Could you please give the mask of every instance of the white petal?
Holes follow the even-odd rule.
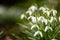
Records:
[[[41,31],[36,31],[38,32],[35,32],[34,36],[37,36],[39,34],[42,38],[43,36],[43,35]]]
[[[42,10],[44,12],[46,9],[44,7],[40,7],[39,10]]]
[[[47,11],[50,9],[46,7],[41,7],[38,9],[43,11],[41,12]]]
[[[44,11],[43,14],[45,14],[46,13],[48,17],[50,15],[50,11]]]
[[[22,19],[26,17],[23,13],[21,16],[21,20]]]
[[[39,32],[40,36],[43,37],[43,36],[42,32]]]
[[[39,34],[39,31],[38,31],[34,33],[34,37],[38,35],[36,34]]]
[[[37,20],[36,19],[36,17],[32,16],[31,16],[27,18],[29,19],[27,20],[31,19],[34,24]]]
[[[26,14],[32,15],[33,12],[31,11],[27,11]]]
[[[34,28],[38,28],[39,30],[39,26],[37,24],[33,24],[35,25],[32,25],[31,30]]]
[[[32,17],[32,22],[35,23],[36,21],[36,17]]]
[[[50,39],[53,40],[58,40],[56,39]]]
[[[49,20],[45,19],[44,20],[45,25],[47,25],[48,21]]]
[[[58,19],[59,21],[60,23],[60,15]]]
[[[56,20],[56,21],[58,20],[54,17],[50,17],[52,18],[48,21],[51,23],[54,21],[52,20]]]
[[[57,12],[56,10],[52,9],[53,15],[54,16],[56,16]]]
[[[46,26],[44,31],[46,32],[48,30],[48,26]]]
[[[50,26],[46,26],[44,31],[46,32],[48,32],[46,31],[50,29],[52,32],[53,30]]]
[[[33,5],[34,6],[32,6],[28,9],[34,12],[36,9],[37,11],[37,7]]]
[[[43,16],[39,16],[41,17],[37,17],[37,20],[43,22],[44,18]]]
[[[29,19],[33,17],[34,16],[30,16],[26,19],[30,20]]]

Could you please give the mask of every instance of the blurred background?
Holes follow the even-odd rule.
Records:
[[[35,3],[39,6],[41,6],[46,5],[50,7],[54,7],[55,9],[59,10],[60,6],[59,3],[60,5],[60,0],[0,0],[0,5],[1,5],[8,8],[12,7],[16,7],[19,8],[17,7],[22,8],[24,9],[25,7],[25,9],[29,7],[31,5]]]

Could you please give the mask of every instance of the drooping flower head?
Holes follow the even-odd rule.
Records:
[[[37,7],[33,5],[34,6],[31,6],[28,10],[35,12],[33,11],[37,10]]]
[[[35,32],[34,36],[37,36],[39,34],[42,38],[43,36],[43,35],[41,31],[36,31],[38,32]]]
[[[46,26],[44,31],[46,32],[50,29],[52,31],[53,31],[52,27],[48,26]]]

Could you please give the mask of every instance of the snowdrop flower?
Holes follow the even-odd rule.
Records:
[[[56,10],[52,9],[51,11],[53,12],[53,16],[56,16],[57,12]]]
[[[23,13],[21,16],[21,19],[26,18],[26,17]]]
[[[52,20],[56,20],[56,21],[58,20],[54,17],[50,17],[52,18],[48,21],[51,23],[54,21]]]
[[[51,39],[54,40],[58,40],[56,39]]]
[[[59,23],[60,21],[60,15],[58,19],[59,19]]]
[[[46,24],[44,25],[47,25],[48,21],[49,20],[45,19],[42,21]]]
[[[46,7],[41,7],[38,9],[43,11],[41,12],[47,11],[50,9]]]
[[[38,17],[37,16],[38,23],[40,21],[45,23],[47,26],[48,20],[46,19],[42,16]]]
[[[48,17],[50,15],[50,11],[44,11],[43,14],[45,14],[46,13]]]
[[[33,24],[35,25],[32,25],[31,30],[36,27],[37,28],[39,29],[39,26],[37,24]]]
[[[34,6],[31,6],[28,10],[35,12],[33,11],[37,10],[37,7],[33,5]]]
[[[46,9],[44,8],[45,7],[40,7],[39,10],[42,10],[43,13]]]
[[[50,13],[49,8],[45,7],[40,7],[39,10],[43,10],[42,11],[44,15],[46,13],[49,17]]]
[[[33,12],[31,11],[27,11],[26,14],[32,15]]]
[[[32,16],[30,16],[29,18],[28,16],[28,21],[31,17],[32,22],[35,23],[36,21],[36,17]]]
[[[35,32],[34,36],[37,36],[39,34],[42,38],[43,36],[43,35],[41,31],[36,31],[38,32]]]
[[[44,31],[46,32],[46,31],[50,29],[52,32],[53,30],[50,26],[46,26]]]
[[[43,16],[39,16],[41,17],[37,17],[37,20],[43,22],[44,18]]]

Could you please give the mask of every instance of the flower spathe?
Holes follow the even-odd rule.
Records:
[[[36,24],[34,24],[33,26],[32,24],[31,31],[34,27],[35,28],[39,29],[39,26]]]
[[[38,35],[39,34],[42,38],[43,36],[43,35],[41,31],[38,31],[34,33],[34,37]]]

